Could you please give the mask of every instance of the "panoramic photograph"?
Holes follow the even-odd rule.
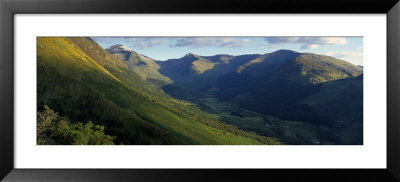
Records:
[[[322,37],[318,36],[258,37],[213,37],[209,36],[193,37],[125,37],[106,36],[102,37],[37,37],[37,136],[36,141],[37,145],[363,145],[363,37]]]

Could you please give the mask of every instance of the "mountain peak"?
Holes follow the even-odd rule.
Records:
[[[117,44],[117,45],[110,46],[110,47],[106,49],[107,51],[111,53],[120,52],[126,51],[127,52],[135,52],[126,46],[121,44]]]
[[[278,50],[272,53],[298,53],[298,52],[291,50],[285,49],[282,49]]]
[[[184,57],[188,58],[195,57],[195,54],[189,53],[184,56]]]

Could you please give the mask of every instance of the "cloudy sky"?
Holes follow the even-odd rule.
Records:
[[[164,60],[181,57],[188,53],[199,54],[197,55],[208,56],[219,54],[241,55],[242,54],[263,54],[273,52],[280,49],[288,49],[300,52],[308,52],[327,55],[342,59],[357,65],[363,65],[363,41],[362,37],[91,37],[96,41],[104,48],[117,44],[125,45],[135,51],[139,53],[157,60]]]

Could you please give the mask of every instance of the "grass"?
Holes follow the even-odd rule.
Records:
[[[267,136],[279,138],[287,144],[335,144],[330,140],[328,140],[321,135],[321,133],[332,133],[333,131],[328,128],[298,121],[292,121],[284,120],[268,115],[241,108],[235,101],[220,101],[215,97],[208,97],[204,98],[201,98],[199,104],[204,105],[203,109],[211,113],[217,114],[223,122],[235,125],[244,130],[251,131],[255,131],[259,134]],[[243,116],[232,115],[232,111],[238,111]],[[342,137],[340,141],[346,142],[346,137]],[[338,128],[336,132],[340,131]]]
[[[256,140],[208,126],[198,120],[214,117],[194,108],[185,102],[176,100],[157,92],[156,88],[146,85],[125,66],[113,58],[107,58],[107,54],[101,57],[87,55],[85,48],[95,49],[95,45],[87,43],[79,45],[67,38],[37,38],[38,56],[38,105],[45,103],[50,105],[57,111],[75,120],[87,121],[91,120],[105,125],[107,133],[118,137],[118,141],[125,144],[250,144],[263,144]],[[91,51],[100,55],[104,54],[99,50]]]
[[[333,80],[337,80],[362,74],[362,69],[349,63],[345,61],[333,58],[328,56],[324,56],[313,54],[304,54],[296,58],[296,63],[301,65],[301,75],[307,78],[311,83],[316,84],[325,82]]]
[[[120,60],[124,61],[127,66],[142,78],[145,80],[149,80],[153,79],[154,80],[158,80],[166,84],[171,83],[173,81],[163,75],[161,75],[158,71],[160,68],[160,66],[150,59],[142,56],[138,54],[135,52],[131,52],[127,60],[124,54],[116,55]]]
[[[191,68],[197,72],[195,73],[201,74],[208,70],[212,69],[214,66],[216,64],[208,60],[202,59],[198,59],[200,60],[197,60],[193,62],[192,61],[192,66]]]

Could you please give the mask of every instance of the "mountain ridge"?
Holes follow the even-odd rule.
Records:
[[[133,71],[141,77],[142,79],[147,80],[151,82],[156,85],[160,86],[171,83],[172,81],[167,77],[159,73],[160,66],[154,60],[150,58],[137,53],[126,46],[124,45],[119,44],[111,46],[105,50],[119,59],[125,64]]]
[[[81,37],[61,38],[39,38],[37,40],[38,77],[37,96],[37,108],[47,105],[66,117],[71,118],[71,122],[90,121],[105,126],[105,133],[117,137],[115,143],[126,144],[280,144],[284,143],[289,144],[362,144],[363,96],[363,69],[345,61],[327,56],[310,53],[304,53],[288,50],[280,50],[264,54],[254,54],[238,55],[218,54],[211,56],[202,56],[189,53],[180,58],[163,61],[156,61],[121,44],[114,45],[105,50],[90,38]]]
[[[358,124],[362,121],[362,80],[363,68],[333,57],[311,53],[301,53],[289,50],[279,50],[274,52],[261,55],[248,56],[235,63],[240,56],[229,57],[226,62],[218,60],[220,56],[202,56],[196,55],[197,57],[208,58],[213,57],[214,67],[205,71],[199,75],[181,75],[177,78],[170,77],[175,83],[162,87],[166,93],[178,98],[205,105],[211,112],[215,112],[215,107],[203,102],[215,97],[221,102],[228,103],[235,108],[241,108],[276,117],[284,120],[308,123],[314,126],[319,126],[329,128],[342,128],[342,130],[326,129],[331,132],[329,142],[338,143],[363,143],[360,139],[362,135],[362,125]],[[180,59],[172,59],[173,63],[178,65],[168,65],[168,62],[158,62],[162,68],[173,70],[181,64],[193,63],[193,60],[183,60],[185,56]],[[344,133],[344,135],[354,139],[348,140],[334,133],[349,132],[354,134]],[[240,110],[235,109],[231,112],[237,116],[243,117]],[[334,99],[324,100],[315,98],[329,98],[336,94],[341,95]],[[330,103],[341,103],[347,112],[340,108]],[[184,73],[190,68],[180,67],[180,71]],[[347,93],[344,87],[354,91]],[[292,137],[288,142],[297,142]],[[339,119],[331,112],[343,117]],[[338,120],[347,124],[337,123]],[[259,128],[251,128],[255,131]],[[168,72],[163,73],[168,76]],[[183,76],[184,80],[180,80]],[[167,66],[172,66],[172,69]]]
[[[55,37],[37,37],[37,65],[38,69],[37,106],[39,112],[43,105],[47,105],[56,111],[74,121],[92,121],[96,124],[105,125],[105,133],[117,137],[114,142],[118,144],[136,144],[140,145],[149,144],[262,144],[280,144],[278,140],[237,129],[233,126],[220,123],[217,117],[200,110],[193,104],[175,99],[163,93],[149,82],[143,79],[129,68],[125,63],[106,51],[90,38],[78,37],[71,38]]]

